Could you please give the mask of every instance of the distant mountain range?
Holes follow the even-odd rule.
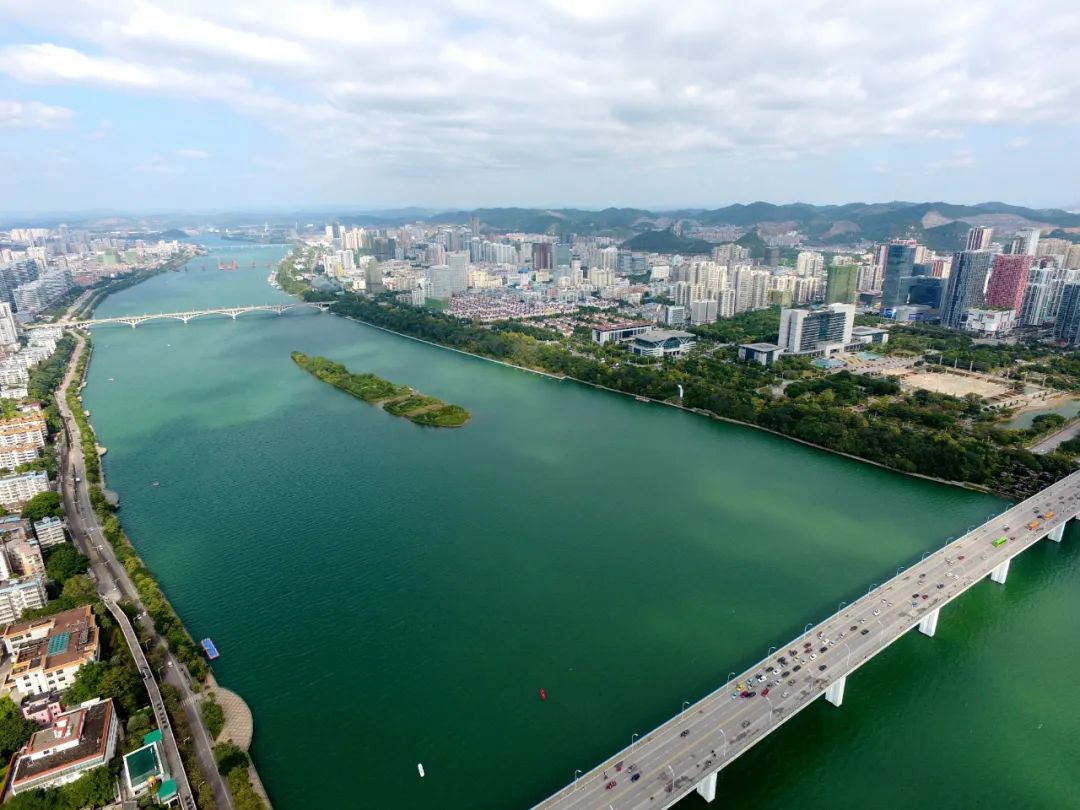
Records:
[[[484,226],[493,230],[569,234],[605,234],[626,238],[628,247],[644,250],[669,251],[702,251],[701,240],[684,238],[670,228],[681,223],[683,233],[690,224],[713,227],[727,225],[774,233],[787,230],[801,231],[811,244],[840,246],[899,238],[914,238],[936,250],[948,251],[962,247],[968,229],[974,225],[992,226],[1004,236],[1011,236],[1018,228],[1039,227],[1050,230],[1080,228],[1080,215],[1057,209],[1032,209],[993,201],[974,205],[956,205],[944,202],[897,202],[875,204],[859,203],[823,206],[799,203],[780,205],[762,202],[734,205],[717,209],[686,209],[658,212],[629,208],[609,208],[604,210],[503,208],[447,212],[435,216],[436,221],[465,224],[473,213],[479,216]]]
[[[687,236],[695,227],[735,226],[746,229],[752,241],[763,235],[799,231],[810,245],[841,247],[898,238],[914,238],[938,251],[962,249],[967,231],[973,225],[991,226],[1006,239],[1021,228],[1040,227],[1080,242],[1080,214],[1057,209],[1035,209],[995,202],[961,206],[945,202],[892,202],[884,203],[855,203],[820,206],[802,203],[778,205],[764,202],[738,204],[716,209],[693,208],[657,211],[635,208],[610,208],[594,210],[571,208],[490,208],[440,211],[416,207],[377,210],[356,208],[321,211],[314,208],[272,212],[232,212],[217,214],[160,214],[152,216],[90,215],[81,222],[73,215],[64,219],[72,226],[159,229],[193,226],[212,223],[222,227],[268,222],[273,226],[336,221],[349,226],[386,227],[418,221],[466,225],[475,214],[486,232],[550,233],[561,236],[598,234],[614,237],[639,250],[701,252],[711,243]],[[33,224],[33,218],[23,216],[17,225]],[[47,216],[37,222],[50,225]]]

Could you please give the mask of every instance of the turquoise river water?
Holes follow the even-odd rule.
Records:
[[[212,636],[222,654],[214,667],[218,680],[246,698],[255,716],[254,758],[276,808],[526,808],[666,718],[838,606],[1001,507],[996,499],[883,471],[758,432],[570,383],[553,381],[313,312],[95,328],[95,350],[85,399],[103,446],[109,486],[121,495],[124,526],[195,637]],[[1080,534],[1070,529],[1063,544],[1042,543],[1015,561],[1005,588],[986,581],[944,612],[936,639],[910,634],[850,679],[842,710],[820,701],[722,773],[717,800],[726,808],[1079,808]],[[219,245],[206,257],[106,299],[98,316],[289,300],[265,280],[282,247]],[[344,395],[295,367],[291,350],[320,354],[469,408],[473,421],[460,430],[424,429]],[[216,260],[236,257],[241,269],[220,273]]]

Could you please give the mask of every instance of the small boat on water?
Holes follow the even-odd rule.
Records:
[[[219,657],[219,653],[216,647],[210,638],[205,638],[200,642],[206,655],[209,660],[214,660]]]
[[[542,701],[546,701],[547,697],[546,692],[544,688],[540,688],[539,690],[539,694]]]
[[[635,396],[635,400],[642,402],[647,402],[650,400],[646,397],[640,396]]]
[[[424,778],[425,774],[425,771],[423,766],[422,763],[418,763],[417,766],[418,771],[420,778]]]
[[[159,482],[156,480],[152,481],[152,487],[157,487],[159,486]]]

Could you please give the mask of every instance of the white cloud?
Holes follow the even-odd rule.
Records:
[[[973,168],[978,165],[978,161],[971,149],[961,149],[956,151],[947,158],[931,163],[931,168],[938,169],[966,169]]]
[[[1071,0],[989,0],[976,6],[942,8],[938,0],[907,0],[903,5],[832,0],[801,4],[772,0],[736,4],[704,0],[480,0],[370,0],[86,0],[2,4],[1,16],[37,32],[42,41],[13,43],[0,50],[0,72],[28,84],[90,85],[146,95],[219,102],[294,137],[298,158],[392,174],[401,171],[525,170],[544,176],[552,165],[642,170],[702,166],[724,159],[792,160],[844,150],[965,137],[972,128],[1080,123],[1080,71],[1075,71],[1074,44],[1080,37],[1080,11]],[[962,150],[935,164],[936,168],[973,166],[975,157]]]
[[[180,173],[180,169],[173,165],[167,163],[160,159],[156,158],[144,163],[139,164],[134,167],[137,172],[148,174],[167,175],[175,175]]]
[[[59,129],[69,125],[74,116],[74,112],[68,108],[53,106],[38,102],[31,102],[0,100],[0,130],[7,129]]]
[[[184,148],[176,151],[177,156],[187,159],[200,160],[208,159],[212,157],[211,153],[200,149]]]
[[[85,138],[88,140],[101,140],[105,138],[111,126],[111,122],[103,119],[99,123],[98,127],[96,129],[86,133]]]

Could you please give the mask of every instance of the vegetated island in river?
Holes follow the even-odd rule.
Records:
[[[403,417],[419,425],[438,427],[461,427],[470,419],[469,411],[459,406],[448,404],[437,398],[424,395],[407,386],[395,384],[369,373],[358,374],[349,371],[345,366],[321,356],[308,356],[301,352],[295,351],[290,354],[293,361],[318,379],[368,403],[379,406],[391,415]]]

